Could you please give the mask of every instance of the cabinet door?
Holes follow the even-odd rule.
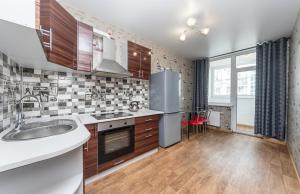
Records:
[[[77,56],[77,23],[76,19],[65,10],[59,3],[54,0],[44,0],[40,2],[40,23],[42,28],[52,31],[50,37],[43,37],[46,42],[50,42],[50,48],[47,48],[47,57],[50,62],[68,67],[74,69],[74,66],[76,66]]]
[[[92,67],[93,55],[93,27],[88,25],[81,22],[78,22],[78,26],[77,24],[78,30],[78,48],[77,57],[78,57],[77,64],[77,70],[82,71],[90,72]]]
[[[87,128],[91,134],[91,136],[87,143],[84,146],[84,153],[83,157],[84,163],[84,178],[87,178],[97,174],[98,162],[98,140],[97,129],[97,125],[93,124],[91,125],[86,125]]]
[[[141,56],[141,51],[139,45],[136,44],[130,41],[128,41],[128,71],[133,74],[132,75],[133,78],[138,78],[138,80],[141,76],[140,66]]]
[[[149,80],[150,79],[151,69],[151,50],[147,48],[143,47],[142,46],[141,55],[141,79]]]

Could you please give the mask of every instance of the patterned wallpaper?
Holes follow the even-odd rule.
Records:
[[[111,32],[113,36],[117,39],[124,40],[129,40],[141,45],[142,45],[151,49],[153,53],[151,63],[151,74],[162,70],[158,69],[158,64],[163,68],[168,68],[174,71],[181,73],[182,83],[182,110],[191,111],[192,101],[192,61],[187,60],[180,56],[167,49],[163,48],[156,44],[137,35],[118,27],[107,23],[98,18],[89,15],[67,4],[61,0],[57,1],[74,16],[78,20],[88,24],[99,30],[106,32]]]
[[[24,98],[23,109],[25,118],[41,116],[45,117],[61,115],[89,113],[95,113],[127,109],[129,104],[130,100],[138,100],[140,103],[140,108],[149,108],[149,81],[128,78],[124,79],[105,77],[100,77],[75,73],[56,72],[25,68],[22,68],[6,55],[0,52],[0,132],[8,128],[16,122],[16,112],[17,102],[21,96],[30,95],[37,95],[41,101],[41,112],[38,103],[34,98]]]
[[[298,173],[300,173],[300,119],[299,121],[300,115],[300,12],[299,10],[297,21],[295,26],[293,32],[290,43],[290,55],[289,78],[289,94],[288,99],[289,97],[288,108],[288,120],[287,141],[288,145],[291,152],[297,168]]]

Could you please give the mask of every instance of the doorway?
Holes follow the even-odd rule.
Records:
[[[236,84],[237,88],[236,93],[236,131],[242,133],[250,134],[254,134],[254,130],[255,108],[255,92],[256,70],[256,52],[244,54],[242,55],[236,56]]]

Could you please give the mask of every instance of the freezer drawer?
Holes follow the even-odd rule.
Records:
[[[170,114],[164,114],[161,118],[159,124],[159,143],[161,147],[167,147],[172,145],[181,141],[181,127],[180,123],[181,115],[180,113],[172,113]]]

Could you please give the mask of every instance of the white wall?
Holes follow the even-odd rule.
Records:
[[[255,98],[248,98],[238,97],[237,102],[237,124],[241,124],[254,126],[255,107]]]

